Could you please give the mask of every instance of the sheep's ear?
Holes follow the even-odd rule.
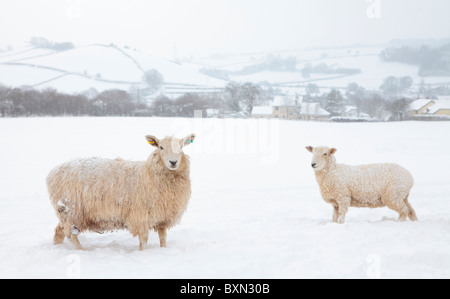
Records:
[[[307,146],[306,149],[307,150],[312,153],[313,151],[313,147],[311,146]]]
[[[159,140],[155,137],[151,135],[146,135],[145,137],[148,143],[153,146],[155,147],[159,147]]]
[[[183,147],[189,145],[194,142],[196,135],[194,134],[190,134],[188,135],[183,139],[182,140],[182,144],[181,146]]]
[[[334,154],[335,152],[336,154],[337,149],[335,148],[331,148],[330,151],[330,155]]]

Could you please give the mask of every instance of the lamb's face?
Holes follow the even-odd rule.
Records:
[[[313,147],[309,146],[305,148],[313,154],[311,165],[314,170],[315,171],[319,171],[325,168],[330,162],[335,161],[334,158],[334,154],[337,150],[335,148],[331,148],[323,146],[319,147]]]
[[[179,167],[184,154],[182,149],[193,142],[195,138],[195,134],[191,134],[182,139],[177,138],[173,137],[166,137],[160,141],[156,137],[149,135],[146,136],[146,139],[150,145],[158,148],[158,153],[162,161],[166,168],[172,171],[176,171]]]

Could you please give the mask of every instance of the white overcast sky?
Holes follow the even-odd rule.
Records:
[[[307,47],[358,44],[381,44],[395,38],[443,38],[450,37],[450,0],[0,0],[0,47],[10,44],[15,45],[29,40],[33,36],[42,36],[54,41],[71,41],[79,45],[93,43],[114,43],[133,47],[171,58],[176,48],[179,55],[264,51],[292,49],[301,49]]]

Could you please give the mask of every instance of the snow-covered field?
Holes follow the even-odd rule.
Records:
[[[450,77],[419,77],[419,66],[381,61],[378,54],[387,46],[369,47],[354,47],[334,49],[296,50],[273,53],[265,52],[257,53],[217,55],[193,58],[188,62],[178,63],[125,47],[106,45],[87,45],[60,52],[49,49],[22,47],[17,50],[0,54],[0,83],[11,87],[30,86],[41,89],[50,87],[66,93],[78,93],[93,88],[100,92],[109,89],[129,90],[130,86],[140,86],[143,72],[154,68],[163,75],[165,84],[163,90],[168,95],[179,95],[190,92],[222,91],[228,82],[204,75],[199,71],[203,68],[237,72],[247,67],[264,63],[271,57],[295,57],[297,62],[296,71],[287,72],[263,70],[246,75],[235,73],[229,75],[231,81],[260,83],[267,82],[295,93],[305,94],[305,86],[311,83],[319,85],[321,94],[333,87],[344,91],[348,84],[354,82],[369,90],[377,90],[385,78],[392,76],[400,77],[409,76],[413,79],[413,90],[417,90],[420,85],[432,87],[449,85]],[[331,74],[313,73],[307,78],[303,77],[301,71],[307,64],[314,66],[325,64],[331,68],[351,68],[360,69],[361,73],[348,75],[344,74]]]
[[[384,62],[379,57],[379,53],[384,50],[387,46],[379,46],[377,47],[357,47],[288,51],[272,54],[278,55],[284,58],[289,57],[295,57],[297,61],[297,71],[289,72],[269,71],[267,70],[245,75],[230,75],[231,81],[260,83],[266,81],[276,85],[296,85],[305,86],[310,83],[316,84],[321,88],[321,92],[325,92],[329,88],[334,88],[345,89],[349,83],[355,82],[359,85],[369,90],[378,90],[384,79],[390,76],[394,76],[398,77],[409,76],[413,79],[413,84],[417,87],[421,84],[433,86],[448,85],[450,77],[423,77],[419,76],[419,66],[390,62]],[[247,66],[260,64],[264,62],[270,54],[266,53],[253,54],[205,58],[194,61],[203,67],[207,66],[215,68],[233,71],[238,71]],[[308,79],[302,76],[301,71],[308,63],[314,66],[321,64],[325,64],[330,67],[335,68],[351,68],[360,69],[362,73],[349,75],[341,74],[327,74],[313,73]],[[305,94],[304,88],[300,88],[296,91]]]
[[[57,52],[50,49],[39,49],[27,47],[14,51],[0,54],[0,84],[8,85],[13,87],[27,85],[42,89],[50,87],[63,92],[78,93],[93,88],[100,92],[115,88],[127,90],[133,85],[140,85],[145,70],[156,69],[163,75],[166,91],[188,86],[200,88],[217,88],[221,89],[225,86],[226,82],[202,74],[195,68],[178,64],[170,61],[134,50],[128,48],[108,45],[86,45],[65,51]]]
[[[289,278],[450,278],[450,138],[450,122],[418,122],[343,124],[289,121],[146,118],[25,118],[21,119],[0,119],[0,278]],[[79,236],[85,251],[76,251],[67,241],[57,246],[52,244],[53,232],[57,219],[49,203],[44,179],[49,170],[60,163],[74,158],[94,156],[138,160],[146,159],[152,149],[143,138],[145,134],[182,136],[192,132],[198,133],[195,143],[186,149],[192,160],[192,199],[180,225],[169,231],[167,248],[159,248],[157,234],[152,232],[146,251],[138,251],[138,240],[125,231],[104,234],[88,233]],[[397,214],[386,208],[372,210],[350,208],[344,225],[331,223],[332,208],[322,200],[310,164],[311,154],[303,148],[307,145],[329,145],[337,148],[337,162],[352,164],[376,162],[396,162],[410,169],[416,180],[409,200],[419,216],[419,222],[396,222]]]

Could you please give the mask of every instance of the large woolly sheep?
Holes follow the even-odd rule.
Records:
[[[190,183],[190,166],[189,157],[183,153],[183,147],[193,142],[195,135],[191,134],[182,139],[172,137],[159,140],[155,136],[147,135],[146,139],[149,144],[157,148],[146,161],[138,162],[119,159],[112,160],[96,158],[80,159],[65,163],[52,170],[47,177],[47,185],[51,202],[60,221],[55,230],[54,243],[61,244],[66,236],[78,249],[83,249],[78,239],[78,234],[85,231],[103,232],[124,229],[129,230],[133,236],[139,236],[140,250],[143,250],[148,241],[149,230],[153,229],[158,232],[161,247],[166,247],[166,230],[177,224],[186,209],[191,194]]]
[[[409,171],[402,167],[396,164],[374,164],[355,166],[351,166],[337,163],[334,155],[337,150],[333,148],[323,147],[313,147],[309,146],[305,148],[313,154],[311,165],[315,172],[316,179],[319,185],[322,197],[328,203],[333,204],[333,221],[341,224],[345,222],[345,216],[349,207],[365,207],[374,208],[386,206],[399,213],[399,221],[405,221],[407,216],[412,221],[418,221],[414,210],[408,201],[409,194],[414,182],[413,178]]]

